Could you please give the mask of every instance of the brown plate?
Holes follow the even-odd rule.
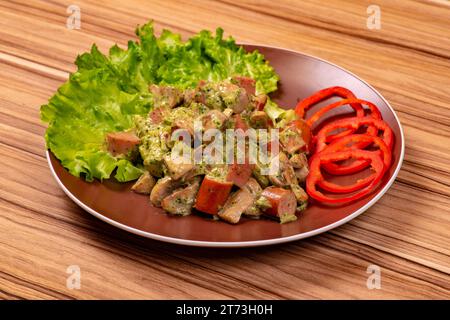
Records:
[[[274,100],[283,106],[295,107],[297,101],[323,88],[337,85],[349,88],[359,98],[371,101],[379,107],[385,121],[389,123],[395,134],[395,143],[393,153],[393,165],[377,189],[370,195],[354,203],[337,207],[329,207],[312,202],[296,222],[281,225],[276,222],[268,220],[255,220],[243,219],[238,225],[231,225],[221,221],[215,221],[196,215],[185,217],[175,217],[168,215],[161,209],[151,206],[146,196],[139,195],[129,191],[132,183],[120,184],[112,179],[102,182],[96,181],[91,184],[69,174],[51,152],[47,152],[49,165],[58,183],[67,195],[81,207],[98,218],[117,227],[142,236],[158,240],[185,245],[219,247],[238,247],[266,245],[297,240],[318,234],[339,226],[351,220],[372,206],[388,189],[394,181],[400,169],[404,153],[404,139],[402,129],[395,112],[386,100],[371,86],[351,73],[326,61],[300,53],[278,48],[255,45],[244,45],[248,51],[259,50],[273,66],[281,78],[279,90],[273,96]],[[348,114],[352,112],[349,106],[347,111],[344,107],[336,113],[330,112],[329,118],[336,117],[343,113]],[[320,104],[309,111],[307,116],[319,108]]]

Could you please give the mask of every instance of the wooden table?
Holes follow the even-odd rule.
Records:
[[[450,7],[447,1],[375,1],[381,10],[381,29],[367,29],[369,1],[256,1],[166,1],[62,1],[0,1],[0,298],[14,299],[131,298],[167,299],[176,298],[287,298],[291,299],[318,298],[450,298]],[[221,26],[239,41],[267,44],[296,50],[324,58],[357,74],[374,86],[388,99],[401,119],[406,134],[406,157],[397,181],[383,198],[362,216],[339,228],[319,236],[285,245],[237,250],[216,250],[182,247],[140,238],[103,223],[77,207],[57,185],[50,173],[45,157],[44,127],[39,118],[39,108],[75,69],[73,62],[77,54],[88,50],[94,41],[104,51],[116,42],[122,45],[134,37],[135,26],[153,18],[158,32],[167,27],[186,37],[204,28],[212,29]],[[81,8],[81,30],[66,28],[67,8],[72,3]],[[82,287],[78,290],[66,288],[67,268],[72,265],[80,266]],[[381,267],[381,289],[367,289],[368,265]]]

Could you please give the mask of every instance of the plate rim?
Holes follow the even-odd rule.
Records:
[[[399,126],[401,147],[398,164],[389,180],[379,192],[370,201],[360,208],[344,218],[326,226],[310,231],[289,236],[263,240],[243,241],[230,242],[190,240],[165,236],[137,229],[126,225],[111,219],[96,211],[83,203],[67,189],[57,175],[51,162],[49,149],[46,149],[46,157],[51,173],[59,186],[69,198],[73,201],[80,207],[95,217],[109,224],[126,231],[146,238],[174,244],[199,247],[229,248],[267,246],[289,242],[307,238],[323,233],[338,227],[352,220],[360,215],[372,206],[385,194],[395,181],[402,166],[404,158],[405,148],[405,142],[403,128],[397,114],[394,109],[386,99],[375,88],[355,74],[346,69],[327,60],[308,54],[290,49],[270,45],[250,43],[239,43],[240,46],[255,46],[286,51],[296,55],[300,55],[315,59],[340,69],[345,72],[354,77],[366,85],[381,98],[392,112]]]

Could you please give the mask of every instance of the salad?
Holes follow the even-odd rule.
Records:
[[[268,217],[283,223],[295,221],[298,213],[306,209],[309,199],[322,204],[337,205],[356,201],[372,192],[391,166],[394,135],[376,106],[368,101],[358,99],[349,89],[337,86],[326,88],[300,100],[295,109],[286,110],[271,100],[269,94],[277,89],[278,75],[258,51],[247,52],[231,38],[223,38],[223,29],[217,28],[215,35],[205,30],[183,42],[180,35],[165,30],[156,38],[151,22],[136,29],[139,42],[130,41],[126,50],[114,45],[106,56],[93,45],[91,51],[78,56],[75,62],[78,68],[41,109],[41,119],[49,124],[45,136],[47,146],[69,172],[88,181],[113,178],[120,182],[134,181],[131,191],[148,196],[151,205],[163,208],[168,214],[182,216],[198,213],[235,224],[244,216],[250,218]],[[332,175],[352,175],[369,168],[373,173],[349,185],[340,185],[325,179]],[[327,112],[348,105],[354,109],[354,115],[317,126]],[[343,98],[324,107],[307,119],[304,115],[311,106],[335,96]]]
[[[179,35],[165,30],[156,38],[151,22],[136,29],[139,42],[129,41],[127,50],[114,45],[106,56],[93,45],[91,51],[78,56],[75,63],[79,68],[48,102],[41,107],[41,119],[49,124],[45,136],[47,146],[69,172],[88,181],[108,179],[113,177],[120,182],[137,181],[132,188],[134,192],[149,194],[151,204],[162,208],[172,215],[187,215],[197,210],[236,224],[242,215],[256,218],[264,214],[284,222],[296,220],[295,211],[306,208],[307,196],[301,186],[307,174],[305,143],[293,127],[284,129],[286,149],[282,149],[278,156],[281,160],[279,170],[270,175],[261,175],[261,163],[246,161],[242,163],[218,164],[204,162],[179,164],[173,161],[171,154],[181,144],[171,141],[170,136],[177,129],[182,129],[193,135],[193,123],[198,120],[203,126],[203,131],[213,128],[223,131],[236,128],[270,130],[283,127],[296,117],[293,110],[284,110],[269,99],[268,94],[277,89],[278,75],[258,51],[248,53],[231,38],[224,38],[222,29],[218,28],[215,35],[205,30],[183,42]],[[198,146],[183,144],[197,152]],[[207,147],[208,141],[201,145]]]
[[[238,223],[242,215],[253,218],[258,218],[263,215],[275,218],[282,223],[296,220],[296,211],[305,210],[308,197],[302,186],[308,173],[306,150],[307,143],[303,140],[301,129],[296,126],[286,125],[280,130],[278,152],[269,152],[270,160],[264,162],[256,155],[253,162],[249,153],[252,142],[256,148],[261,141],[273,151],[278,140],[258,139],[245,139],[251,134],[268,135],[284,122],[273,123],[265,110],[268,97],[264,94],[256,94],[255,81],[251,77],[236,76],[217,82],[201,81],[196,87],[183,90],[172,86],[151,84],[149,89],[153,97],[153,107],[148,115],[135,117],[135,126],[126,131],[107,133],[106,138],[106,147],[111,155],[136,163],[143,163],[143,173],[132,187],[133,191],[149,195],[151,204],[162,208],[167,212],[174,215],[190,215],[194,210],[215,216],[230,223]],[[222,148],[222,137],[226,132],[234,134],[237,130],[242,134],[240,142],[237,138],[230,141],[231,161],[226,161],[226,154]],[[275,171],[264,174],[264,166],[275,166],[274,160],[278,162]],[[215,139],[192,139],[199,136],[208,136]],[[244,157],[240,163],[236,160],[239,155]],[[286,114],[279,119],[287,119]],[[232,154],[237,150],[239,154]],[[195,154],[198,159],[194,161]],[[183,151],[185,158],[181,156]]]

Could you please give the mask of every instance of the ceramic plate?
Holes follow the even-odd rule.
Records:
[[[343,86],[353,91],[358,98],[369,100],[378,106],[384,119],[391,127],[395,135],[395,142],[393,152],[393,164],[381,183],[373,193],[353,203],[337,207],[324,206],[311,202],[308,208],[300,215],[297,221],[282,225],[272,220],[251,220],[243,218],[239,224],[231,225],[222,221],[213,221],[194,214],[187,217],[176,217],[168,215],[161,209],[151,206],[147,197],[130,191],[132,183],[121,184],[111,179],[101,183],[97,181],[90,183],[69,174],[61,165],[51,152],[47,152],[48,161],[52,172],[64,192],[82,208],[98,218],[117,227],[138,235],[162,241],[186,245],[212,247],[243,247],[267,245],[297,240],[315,235],[337,227],[358,216],[378,201],[393,183],[400,169],[404,153],[404,139],[402,129],[397,116],[387,101],[371,86],[353,74],[329,62],[297,52],[278,48],[255,45],[245,45],[246,50],[251,51],[257,49],[262,53],[275,69],[281,79],[279,89],[271,98],[286,108],[295,106],[298,100],[308,96],[320,89],[332,86]],[[337,113],[330,112],[328,120],[352,112],[352,108],[340,108]],[[324,104],[322,102],[308,112],[307,116],[314,112]]]

